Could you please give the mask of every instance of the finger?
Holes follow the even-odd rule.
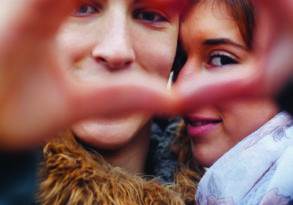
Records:
[[[108,117],[119,116],[135,112],[145,112],[149,114],[158,113],[163,114],[175,112],[176,102],[171,93],[167,90],[166,81],[161,79],[156,76],[152,76],[144,74],[132,74],[126,73],[110,76],[106,80],[102,80],[98,83],[90,84],[79,83],[75,82],[74,90],[71,92],[75,95],[71,97],[70,107],[78,107],[78,110],[75,109],[75,119],[94,117]]]
[[[291,1],[285,0],[281,2],[270,0],[254,0],[256,8],[257,19],[256,36],[256,48],[261,52],[269,50],[274,44],[276,39],[277,39],[285,33],[292,27],[293,19],[293,2]]]
[[[74,0],[28,0],[24,1],[18,0],[14,0],[12,1],[6,0],[7,3],[4,3],[5,7],[1,7],[9,17],[4,19],[6,19],[5,23],[4,20],[0,29],[0,33],[6,33],[11,41],[16,40],[20,37],[20,39],[30,38],[35,40],[40,39],[45,39],[51,37],[58,29],[65,17],[70,13],[74,6],[75,2]]]
[[[261,63],[258,69],[264,69],[264,82],[269,82],[273,85],[266,84],[270,87],[271,93],[275,93],[279,90],[282,85],[292,74],[292,69],[293,63],[290,56],[293,52],[293,48],[292,43],[293,43],[291,27],[292,27],[293,18],[292,13],[293,15],[293,5],[292,1],[286,1],[279,2],[268,0],[264,0],[260,1],[256,1],[258,18],[258,23],[256,35],[255,47],[257,57]]]
[[[277,1],[273,0],[253,0],[254,5],[260,10],[258,11],[260,11],[264,9],[269,10],[273,17],[276,18],[282,18],[291,16],[292,17],[293,2],[290,0]]]
[[[203,106],[206,106],[211,104],[224,102],[237,99],[238,98],[249,98],[264,95],[264,91],[261,86],[260,82],[263,74],[256,70],[250,69],[232,69],[230,70],[226,70],[222,72],[207,74],[196,80],[191,80],[189,81],[185,80],[180,84],[175,86],[176,94],[179,100],[179,104],[181,111],[185,113],[194,111]]]
[[[270,89],[272,94],[276,94],[280,89],[284,83],[288,81],[292,76],[293,72],[292,67],[293,69],[293,61],[291,60],[293,51],[293,41],[292,34],[290,33],[283,33],[279,38],[275,39],[273,44],[270,49],[263,58],[263,61],[262,68],[264,71],[265,78],[263,79],[270,84],[271,84]]]

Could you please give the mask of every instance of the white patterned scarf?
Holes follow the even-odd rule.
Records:
[[[287,205],[289,201],[293,199],[293,122],[290,116],[284,113],[280,113],[256,131],[245,138],[226,153],[211,166],[200,181],[196,195],[196,200],[198,205]]]

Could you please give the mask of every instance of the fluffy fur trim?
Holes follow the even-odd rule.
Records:
[[[179,194],[166,187],[159,184],[159,182],[152,180],[147,181],[140,177],[131,175],[119,168],[113,167],[103,160],[102,156],[87,152],[81,145],[77,143],[75,139],[69,131],[60,137],[52,141],[45,146],[43,151],[44,159],[41,167],[40,178],[40,187],[38,197],[39,203],[43,205],[133,205],[182,205],[184,203]]]

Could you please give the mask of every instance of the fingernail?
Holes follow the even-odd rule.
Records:
[[[171,90],[173,81],[174,71],[171,71],[169,77],[167,84],[167,89],[170,90]]]

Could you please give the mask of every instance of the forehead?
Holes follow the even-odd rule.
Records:
[[[183,21],[182,26],[182,34],[183,40],[193,38],[225,38],[233,40],[238,42],[243,40],[242,39],[238,25],[235,21],[227,7],[222,3],[214,3],[217,1],[212,1],[206,0],[208,1],[202,1],[201,3],[193,4],[191,8],[187,12]]]

